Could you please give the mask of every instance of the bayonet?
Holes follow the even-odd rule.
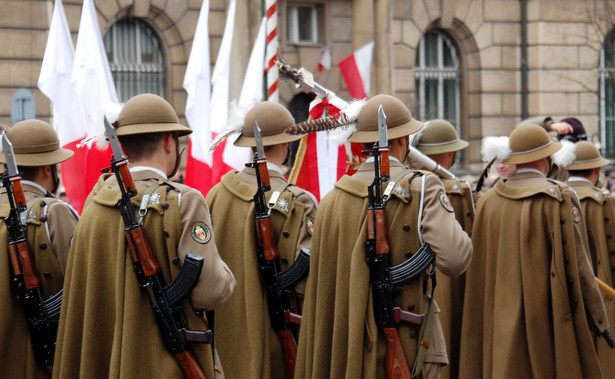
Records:
[[[387,123],[386,116],[384,112],[382,104],[378,107],[378,124],[379,144],[379,148],[383,148],[388,147],[388,138]]]
[[[113,127],[109,123],[105,115],[104,120],[104,124],[106,132],[107,138],[111,144],[112,150],[116,160],[120,160],[124,158],[124,156],[117,136]]]
[[[254,133],[256,145],[256,158],[259,160],[265,159],[265,156],[263,143],[261,134],[261,130],[259,126],[257,121],[255,119],[254,124]]]
[[[8,173],[10,177],[18,176],[18,170],[16,161],[14,155],[12,144],[4,131],[2,134],[2,144],[3,152],[5,157]]]

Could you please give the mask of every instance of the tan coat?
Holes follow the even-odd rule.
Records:
[[[613,212],[613,203],[609,202],[607,197],[600,189],[593,187],[588,181],[567,181],[567,184],[576,191],[581,203],[581,211],[587,231],[591,261],[594,274],[600,279],[612,287],[614,285],[610,262],[610,256],[607,243],[609,239],[607,235],[615,234],[615,229],[607,229],[609,225],[607,223]],[[603,373],[607,378],[610,374],[615,374],[615,350],[612,349],[600,338],[595,342]],[[603,294],[603,298],[608,315],[609,325],[615,325],[615,300]]]
[[[228,378],[285,378],[285,371],[283,351],[279,338],[271,326],[268,312],[263,279],[258,269],[254,230],[254,206],[253,197],[256,192],[256,177],[253,169],[245,169],[241,172],[231,172],[222,177],[221,182],[208,193],[207,199],[212,215],[212,219],[220,253],[231,269],[237,279],[238,287],[228,303],[216,310],[216,347]],[[316,216],[317,206],[312,196],[300,188],[288,184],[279,172],[270,170],[272,191],[267,192],[266,197],[268,201],[274,191],[279,191],[281,195],[271,214],[274,234],[280,256],[280,267],[282,271],[293,263],[301,248],[309,248],[311,240],[311,226]],[[305,285],[303,281],[296,289],[298,295],[302,297]]]
[[[29,208],[27,236],[28,244],[35,261],[35,268],[41,282],[41,293],[44,300],[62,289],[65,264],[68,257],[69,242],[74,232],[78,217],[70,207],[50,194],[27,181],[21,181]],[[7,246],[8,240],[5,223],[0,220],[0,254],[3,262],[0,267],[0,299],[0,330],[0,365],[3,377],[43,378],[48,377],[46,370],[35,362],[22,303],[17,300],[9,282],[10,273]],[[4,219],[9,213],[8,198],[3,187],[0,191],[0,218]]]
[[[373,176],[373,163],[364,163],[353,177],[344,176],[321,201],[312,246],[312,260],[307,285],[295,378],[386,378],[385,358],[386,344],[383,336],[375,324],[365,248],[366,234],[367,187]],[[420,245],[419,227],[422,231],[422,239],[430,245],[436,254],[436,265],[446,275],[457,276],[464,272],[471,259],[471,241],[455,220],[454,215],[441,201],[445,189],[435,175],[425,172],[414,172],[406,176],[399,182],[386,206],[388,236],[391,247],[391,264],[396,265],[406,260],[409,253],[416,251]],[[423,280],[418,279],[405,285],[395,300],[403,309],[409,309],[416,313],[424,313],[427,309],[427,298],[423,294]],[[446,350],[437,312],[425,365],[447,363]],[[422,330],[413,325],[402,323],[397,326],[409,365],[413,364]],[[403,165],[391,159],[391,177],[403,171]]]
[[[461,320],[463,312],[463,300],[465,284],[465,273],[455,278],[443,275],[438,270],[437,283],[435,297],[440,309],[440,319],[446,343],[449,361],[449,365],[442,368],[442,379],[454,378],[458,376],[460,350]],[[466,233],[471,237],[472,225],[474,214],[474,201],[471,187],[469,183],[458,179],[441,179],[453,207],[456,219]]]
[[[173,356],[165,349],[146,293],[139,288],[125,241],[124,224],[116,205],[120,197],[115,177],[102,176],[94,189],[77,228],[68,263],[54,369],[54,376],[64,378],[88,377],[109,378],[173,378],[182,376],[182,371]],[[205,200],[200,193],[186,186],[165,180],[151,170],[132,173],[139,193],[133,200],[137,210],[145,188],[153,184],[159,185],[155,193],[160,197],[149,202],[144,227],[166,283],[170,283],[178,274],[186,252],[204,256],[203,272],[189,298],[182,303],[189,329],[206,330],[207,323],[199,309],[211,310],[229,299],[235,285],[234,277],[224,262],[219,258]],[[213,379],[214,373],[211,345],[191,344],[190,348],[207,376]],[[194,225],[201,225],[204,233],[195,233]]]
[[[460,378],[598,378],[602,377],[589,325],[594,324],[603,332],[608,326],[603,302],[591,270],[583,221],[579,212],[580,206],[575,195],[564,183],[548,180],[537,172],[515,173],[508,179],[499,182],[479,200],[473,228],[474,259],[466,275],[466,282],[461,345]]]

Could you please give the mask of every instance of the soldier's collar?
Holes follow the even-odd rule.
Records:
[[[152,171],[161,177],[165,179],[168,179],[167,175],[161,170],[157,168],[149,166],[134,166],[130,167],[130,172],[133,173],[137,173],[145,171]]]
[[[552,182],[543,177],[533,175],[528,177],[530,183],[517,184],[515,179],[519,179],[518,176],[498,181],[495,186],[494,189],[499,195],[506,198],[516,200],[531,197],[537,194],[545,194],[561,202],[563,199],[560,186],[554,182]]]
[[[577,182],[585,184],[588,184],[593,187],[594,185],[593,183],[586,178],[578,176],[571,176],[568,178],[568,182]]]

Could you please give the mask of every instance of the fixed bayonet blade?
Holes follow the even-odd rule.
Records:
[[[256,145],[257,155],[257,159],[265,159],[264,148],[261,134],[261,130],[259,126],[257,121],[254,121],[254,133]]]
[[[379,106],[378,113],[378,122],[379,144],[379,148],[383,148],[388,146],[388,134],[387,129],[386,116],[384,112],[382,104]]]
[[[116,160],[123,159],[123,153],[120,146],[119,141],[115,132],[115,130],[109,123],[105,115],[104,122],[107,138],[111,144],[112,150]]]
[[[5,158],[8,172],[10,177],[19,175],[18,174],[17,164],[14,155],[12,144],[4,131],[2,134],[2,145],[3,151]]]

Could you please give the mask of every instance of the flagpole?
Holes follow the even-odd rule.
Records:
[[[267,22],[267,41],[265,57],[266,67],[266,81],[267,89],[265,99],[278,102],[279,98],[278,83],[278,69],[275,63],[277,59],[277,52],[279,44],[277,33],[277,0],[263,0],[264,4],[264,11]]]

